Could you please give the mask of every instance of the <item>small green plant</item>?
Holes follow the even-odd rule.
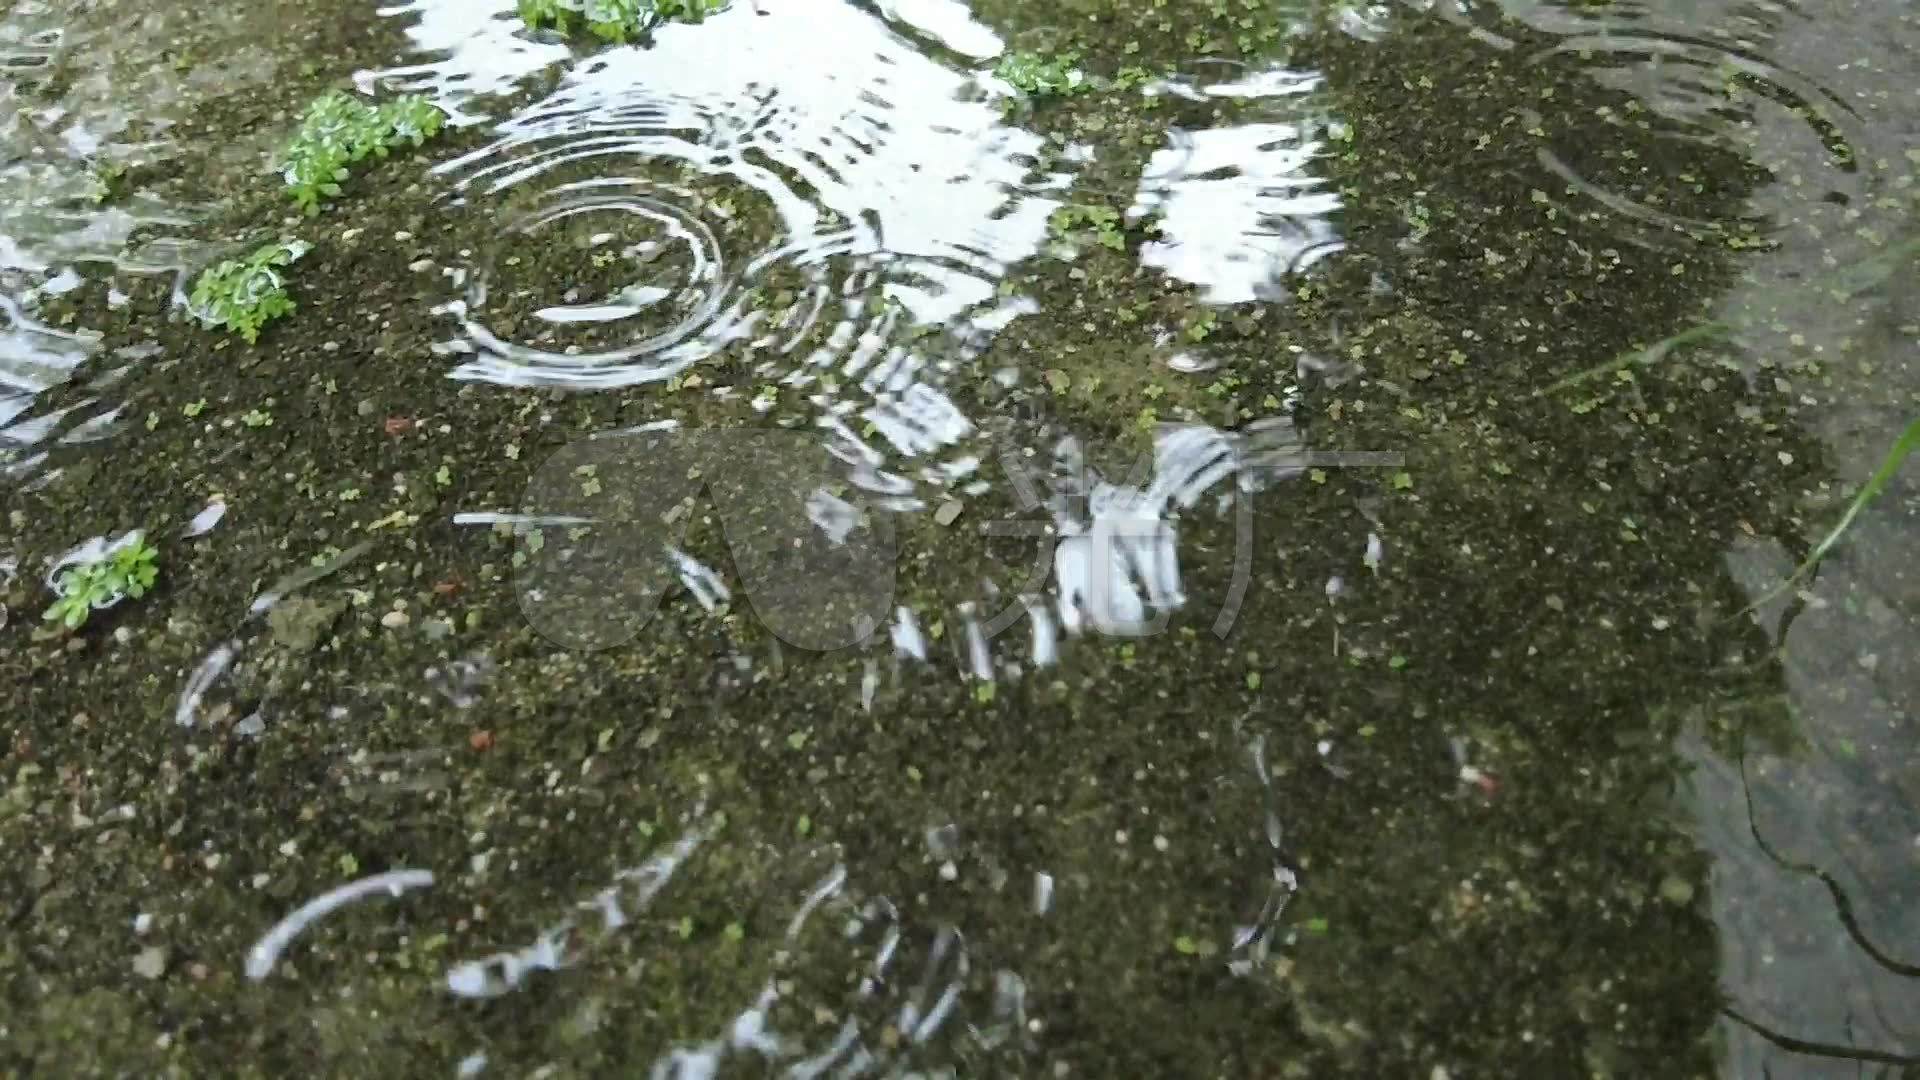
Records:
[[[529,28],[551,27],[563,33],[569,32],[569,18],[577,13],[573,8],[565,6],[557,0],[518,0],[517,9],[522,22]]]
[[[651,5],[654,23],[672,21],[699,23],[709,16],[722,11],[730,0],[653,0]]]
[[[128,170],[124,162],[112,160],[96,160],[84,175],[85,199],[96,205],[104,204],[119,195]]]
[[[642,35],[651,26],[649,7],[638,0],[587,0],[582,10],[588,32],[604,41],[617,44]]]
[[[303,256],[309,247],[296,239],[262,246],[244,259],[227,260],[202,272],[189,296],[189,312],[209,329],[228,328],[250,343],[256,342],[261,327],[269,320],[292,312],[296,305],[286,291],[282,270]]]
[[[370,156],[385,157],[392,147],[403,144],[418,146],[441,129],[445,114],[422,95],[408,95],[374,106],[340,91],[329,91],[310,103],[299,129],[282,152],[281,165],[284,181],[296,205],[309,214],[317,214],[322,198],[337,196],[350,175],[349,166]]]
[[[533,28],[550,27],[564,34],[570,33],[576,22],[588,32],[605,41],[616,44],[643,37],[658,25],[672,21],[699,23],[724,9],[730,0],[518,0],[518,11],[523,22]]]
[[[93,611],[111,607],[125,597],[141,597],[157,579],[157,549],[145,543],[143,533],[134,529],[111,544],[85,554],[58,575],[55,584],[56,598],[43,615],[46,620],[60,622],[69,630],[81,627]]]
[[[1093,89],[1092,81],[1077,66],[1078,54],[1066,53],[1049,56],[1033,52],[1012,52],[1003,56],[992,71],[995,76],[1029,97],[1060,96],[1082,93]]]
[[[1067,241],[1076,236],[1090,233],[1094,242],[1111,250],[1120,251],[1126,248],[1120,213],[1110,207],[1094,204],[1071,204],[1054,211],[1049,218],[1049,231],[1056,239]]]
[[[1204,341],[1213,334],[1217,325],[1217,312],[1212,309],[1203,309],[1187,316],[1182,323],[1183,336],[1189,341],[1196,344]]]

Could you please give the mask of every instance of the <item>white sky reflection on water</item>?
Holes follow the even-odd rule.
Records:
[[[1148,91],[1194,98],[1248,102],[1249,122],[1208,129],[1169,131],[1168,146],[1153,152],[1127,215],[1135,220],[1158,214],[1161,238],[1142,245],[1141,263],[1199,287],[1209,303],[1230,304],[1273,298],[1282,292],[1284,275],[1302,270],[1341,247],[1335,219],[1340,209],[1340,196],[1312,167],[1324,151],[1317,93],[1322,81],[1317,73],[1276,67],[1234,81],[1199,87],[1169,81],[1151,85]]]
[[[732,9],[710,25],[661,27],[652,46],[613,48],[578,61],[552,95],[498,124],[495,142],[439,168],[472,213],[531,192],[538,208],[501,228],[499,240],[450,273],[459,296],[440,308],[459,322],[459,335],[435,347],[455,359],[452,378],[505,385],[611,389],[667,379],[730,347],[752,346],[758,384],[776,383],[805,400],[870,490],[910,491],[913,483],[889,470],[912,458],[914,482],[947,485],[972,472],[967,454],[946,460],[976,429],[942,388],[949,374],[1024,307],[997,292],[1007,267],[1038,252],[1064,177],[1035,175],[1041,137],[1005,123],[997,102],[965,67],[928,57],[910,36],[933,36],[961,53],[998,50],[957,7],[921,3],[895,13],[908,28],[844,3]],[[401,81],[433,88],[539,66],[506,19],[451,21],[441,3],[394,10],[415,16],[414,37],[450,50],[448,58]],[[577,226],[653,238],[604,248],[603,261],[652,245],[662,252],[636,271],[654,304],[622,303],[550,270],[532,272],[519,256],[541,240],[534,231]],[[792,306],[771,312],[751,300],[753,285],[774,270],[799,283]],[[944,348],[923,351],[919,329],[941,327]],[[714,177],[738,186],[722,200],[711,195]],[[708,45],[723,26],[729,47],[718,57]],[[702,189],[661,181],[663,166]],[[821,63],[817,43],[834,41],[834,62]],[[531,300],[531,318],[502,314]]]
[[[428,95],[450,112],[450,122],[457,126],[485,122],[486,116],[477,108],[467,109],[474,96],[511,93],[518,81],[572,55],[568,46],[557,41],[540,41],[525,32],[512,0],[490,3],[485,0],[412,0],[378,9],[381,15],[407,20],[406,34],[415,51],[433,58],[411,64],[361,73],[354,79],[361,92],[370,93],[380,85]]]
[[[664,27],[654,47],[613,49],[578,65],[558,93],[500,125],[502,140],[442,168],[462,185],[493,192],[563,163],[601,157],[612,171],[636,159],[682,161],[702,172],[730,175],[769,198],[782,220],[784,256],[805,263],[836,255],[880,255],[908,261],[905,273],[921,277],[951,299],[915,310],[924,321],[948,318],[991,295],[992,282],[1006,263],[1032,255],[1043,236],[1051,202],[1018,196],[1041,138],[1001,123],[998,111],[967,75],[917,53],[885,24],[849,5],[814,5],[728,19],[728,49],[719,62],[697,35],[703,27]],[[837,63],[818,63],[816,42],[834,40]]]

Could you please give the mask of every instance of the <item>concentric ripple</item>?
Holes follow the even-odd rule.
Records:
[[[1678,15],[1637,0],[1597,5],[1550,4],[1507,0],[1504,14],[1547,37],[1522,43],[1503,35],[1486,35],[1497,49],[1523,51],[1526,64],[1576,63],[1597,82],[1629,96],[1625,109],[1601,107],[1595,115],[1623,131],[1622,140],[1594,140],[1588,115],[1561,136],[1537,113],[1520,116],[1535,141],[1542,190],[1552,207],[1577,218],[1606,220],[1619,239],[1644,246],[1665,247],[1736,237],[1742,246],[1758,246],[1778,223],[1761,214],[1711,219],[1691,211],[1690,192],[1702,191],[1705,152],[1720,152],[1844,207],[1869,197],[1858,166],[1869,150],[1861,115],[1851,101],[1871,99],[1832,82],[1855,64],[1835,61],[1823,44],[1818,20],[1794,3],[1707,2]],[[1816,80],[1806,70],[1829,73]]]
[[[501,123],[496,141],[439,169],[454,182],[459,204],[484,214],[503,204],[516,218],[456,277],[467,295],[445,308],[462,322],[446,351],[467,354],[453,376],[505,384],[600,389],[662,381],[736,345],[752,358],[703,373],[708,393],[754,396],[776,386],[827,428],[891,444],[881,457],[931,460],[966,437],[973,427],[942,389],[948,375],[1022,308],[996,288],[1008,265],[1038,252],[1062,177],[1032,175],[1042,139],[1006,123],[972,73],[928,57],[880,17],[847,4],[735,10],[708,27],[662,27],[651,47],[611,49],[579,64],[551,96]],[[628,246],[655,260],[635,274],[625,272]],[[928,464],[920,479],[948,483],[956,470]],[[713,62],[712,35],[725,32],[726,63]],[[835,64],[818,62],[821,41],[833,41]],[[576,242],[596,230],[609,236],[601,247]]]
[[[589,388],[649,381],[701,354],[688,340],[712,323],[725,299],[724,265],[718,239],[706,222],[662,195],[681,194],[618,178],[569,183],[546,193],[535,207],[502,230],[510,240],[540,236],[569,268],[561,293],[547,296],[542,284],[516,288],[517,269],[493,259],[455,275],[464,278],[465,295],[447,307],[460,317],[467,343],[478,351],[477,358],[457,369],[453,377],[509,384],[532,383]],[[496,316],[497,309],[524,311],[508,330]],[[545,278],[535,265],[530,276]]]

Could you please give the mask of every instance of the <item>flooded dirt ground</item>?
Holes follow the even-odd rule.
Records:
[[[1317,3],[746,0],[618,42],[526,24],[507,0],[145,3],[15,0],[0,15],[0,755],[0,1073],[23,1076],[1912,1077],[1920,1073],[1920,687],[1915,476],[1899,441],[1920,414],[1920,10],[1852,0]],[[313,216],[288,199],[281,156],[314,98],[331,89],[377,104],[419,93],[446,119],[433,137],[358,161]],[[295,240],[286,313],[248,340],[204,326],[189,295],[208,266]],[[157,551],[155,585],[66,625],[44,617],[73,558],[133,531]],[[1813,570],[1794,572],[1843,519],[1848,528]]]

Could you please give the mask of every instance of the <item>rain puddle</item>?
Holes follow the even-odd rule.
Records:
[[[10,686],[0,833],[20,857],[0,873],[0,1063],[23,1072],[731,1076],[1903,1076],[1920,1066],[1920,758],[1912,472],[1897,456],[1919,401],[1920,16],[1894,3],[1184,3],[1063,10],[944,0],[669,5],[632,41],[522,22],[543,3],[331,0],[280,17],[246,5],[18,4],[0,18],[0,491],[0,675]],[[354,164],[312,216],[287,199],[276,155],[313,97],[335,87],[375,102],[422,94],[445,130]],[[247,341],[199,326],[186,298],[203,269],[266,244],[288,244],[291,310]],[[1787,580],[1843,516],[1849,528],[1817,567]],[[158,584],[127,575],[151,544]]]

